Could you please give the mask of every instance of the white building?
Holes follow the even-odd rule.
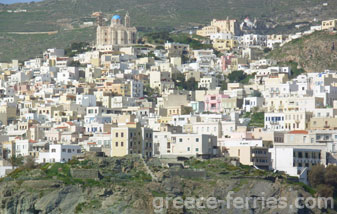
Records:
[[[89,95],[77,94],[76,97],[76,104],[80,105],[84,107],[96,106],[96,96],[94,95]]]
[[[264,102],[264,98],[262,97],[246,97],[245,99],[244,97],[243,104],[243,109],[247,112],[251,112],[253,108],[258,108],[262,107]]]
[[[240,42],[241,45],[246,47],[259,46],[267,46],[267,36],[265,35],[250,34],[246,34],[242,36]]]
[[[73,157],[82,153],[81,151],[81,147],[78,145],[67,145],[55,144],[49,146],[49,151],[47,152],[40,152],[39,155],[37,162],[38,163],[53,163],[57,162],[60,163],[64,163],[71,160]]]
[[[201,88],[205,88],[209,90],[212,90],[219,86],[219,81],[216,77],[210,76],[209,77],[205,77],[201,78],[199,84],[198,82],[198,87]]]
[[[172,134],[169,132],[153,132],[154,155],[160,157],[165,156],[175,156],[194,157],[199,156],[206,157],[210,157],[218,155],[217,138],[218,137],[210,135],[190,134]]]
[[[278,145],[274,145],[274,148],[268,149],[271,154],[272,162],[272,168],[279,171],[283,171],[291,176],[295,176],[299,177],[302,182],[307,183],[307,169],[315,165],[321,164],[321,150],[317,149],[312,149],[300,148]]]

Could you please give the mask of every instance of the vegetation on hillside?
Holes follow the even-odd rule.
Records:
[[[247,117],[251,119],[248,125],[251,127],[264,127],[264,112],[252,112],[254,113],[249,113],[244,116],[244,117],[248,118]]]
[[[316,189],[319,196],[324,197],[337,197],[337,179],[336,181],[337,173],[337,166],[331,165],[327,166],[329,167],[325,167],[322,165],[316,165],[311,168],[308,175],[308,179],[310,183],[310,185]]]
[[[91,50],[88,42],[75,42],[70,45],[70,46],[65,49],[65,54],[66,56],[71,57],[75,56],[77,54],[83,53],[87,51]]]
[[[6,33],[0,33],[0,62],[4,62],[9,61],[13,59],[26,60],[30,58],[37,57],[41,57],[44,50],[51,48],[64,48],[69,47],[70,44],[83,42],[90,43],[94,41],[95,37],[95,28],[90,28],[78,29],[76,30],[62,31],[56,34],[52,34],[50,35],[46,34],[26,35],[22,35]]]
[[[205,40],[205,38],[200,37],[193,35],[184,34],[180,33],[179,34],[175,33],[163,32],[152,32],[154,33],[149,33],[144,35],[144,40],[149,43],[154,44],[163,44],[167,42],[171,42],[185,44],[189,44],[192,49],[212,49],[212,45],[210,44],[203,44],[203,40]]]
[[[235,71],[231,72],[228,76],[229,82],[232,83],[237,83],[248,84],[251,79],[254,79],[255,75],[254,74],[250,75],[246,74],[244,71]]]
[[[101,11],[108,21],[112,15],[117,13],[123,16],[128,10],[131,16],[131,20],[133,25],[137,26],[138,30],[145,32],[150,32],[162,30],[171,30],[174,28],[198,26],[208,24],[213,18],[224,19],[228,17],[242,20],[246,17],[256,17],[261,23],[267,22],[272,25],[279,24],[275,29],[281,26],[280,31],[284,32],[284,26],[288,26],[291,20],[297,21],[297,19],[311,21],[314,13],[317,19],[323,19],[334,17],[337,6],[337,2],[333,0],[327,0],[329,7],[322,7],[322,2],[319,0],[289,0],[279,1],[273,0],[269,1],[261,0],[239,0],[235,1],[223,0],[208,1],[206,5],[204,1],[196,0],[184,1],[172,0],[164,1],[142,0],[127,0],[123,1],[109,0],[99,0],[95,1],[89,0],[45,0],[41,2],[26,4],[0,5],[0,49],[3,53],[0,56],[0,61],[7,61],[12,58],[25,59],[36,55],[46,47],[54,46],[62,48],[75,41],[74,39],[82,38],[81,41],[92,42],[94,37],[86,30],[79,30],[73,31],[81,26],[84,20],[92,19],[91,14],[95,11]],[[40,35],[4,35],[4,33],[13,32],[46,32],[49,31],[60,31],[55,36]],[[10,13],[6,11],[16,9],[25,9],[29,12],[23,13]],[[266,28],[262,23],[259,28],[261,32],[274,30],[272,28]],[[22,45],[24,47],[25,57],[21,52]],[[31,44],[32,48],[28,50],[26,46]]]
[[[271,58],[279,61],[285,64],[290,65],[293,70],[292,78],[304,71],[309,72],[321,72],[327,69],[333,70],[337,70],[337,47],[334,46],[337,45],[337,34],[324,31],[319,31],[307,36],[303,36],[302,38],[296,39],[288,43],[281,47],[275,49],[266,55]]]
[[[176,73],[172,74],[172,80],[174,81],[176,88],[180,89],[184,89],[190,91],[192,91],[198,89],[198,82],[195,81],[195,78],[191,78],[186,81],[185,79],[185,75],[181,73]]]

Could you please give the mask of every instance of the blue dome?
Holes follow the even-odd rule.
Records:
[[[121,17],[118,15],[114,15],[112,18],[112,20],[116,20],[119,19],[120,21]]]

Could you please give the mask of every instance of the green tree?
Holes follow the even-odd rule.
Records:
[[[245,79],[247,75],[243,72],[245,71],[235,71],[231,72],[228,76],[228,78],[230,83],[234,83],[234,82],[238,83]]]
[[[262,95],[260,91],[254,90],[254,92],[252,94],[253,97],[261,97]]]
[[[318,193],[320,197],[333,197],[334,193],[334,187],[333,187],[329,185],[323,184],[321,184],[317,186],[317,193]]]
[[[337,187],[337,166],[332,165],[328,165],[330,166],[326,167],[324,175],[324,180],[325,184],[335,187]]]
[[[314,165],[310,170],[308,174],[308,179],[311,186],[316,187],[321,184],[324,184],[324,180],[325,168],[323,165]]]
[[[190,77],[192,78],[188,79],[188,81],[184,83],[183,88],[184,86],[184,89],[191,91],[193,91],[197,89],[198,87],[198,82],[196,82],[194,77]]]
[[[251,114],[251,119],[249,123],[249,126],[256,127],[264,127],[264,112],[255,112]]]
[[[13,169],[15,168],[13,167],[22,166],[23,164],[23,158],[22,156],[18,156],[18,157],[14,155],[13,154],[9,160],[10,164],[11,163]]]
[[[240,70],[241,71],[234,71],[229,74],[228,77],[230,83],[237,83],[248,84],[250,80],[251,79],[255,77],[255,74],[251,75],[247,75],[247,74]]]

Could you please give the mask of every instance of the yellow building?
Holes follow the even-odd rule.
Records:
[[[239,31],[239,27],[237,21],[235,20],[229,20],[228,18],[225,20],[221,20],[213,19],[210,26],[206,26],[204,27],[200,30],[198,30],[196,34],[200,36],[207,37],[213,34],[218,33],[230,33],[234,35],[238,35]]]
[[[111,156],[115,156],[119,157],[127,155],[136,154],[141,154],[146,157],[152,157],[152,138],[153,133],[152,129],[141,127],[139,123],[134,123],[132,122],[125,125],[111,128],[112,141],[111,144]]]
[[[103,86],[98,88],[98,91],[108,92],[112,93],[116,95],[125,96],[130,96],[131,94],[130,88],[130,84],[128,83],[115,83],[110,81],[106,81]]]
[[[317,118],[311,118],[310,121],[309,125],[309,129],[314,130],[336,130],[337,128],[337,118],[319,117],[315,117]]]
[[[332,19],[334,20],[328,20],[322,21],[322,30],[335,29],[336,29],[337,23],[337,19]]]
[[[236,146],[234,147],[229,147],[228,150],[230,157],[235,157],[239,158],[240,163],[244,165],[248,165],[252,166],[253,165],[258,167],[262,169],[269,169],[271,165],[271,156],[269,152],[268,153],[268,148],[262,147],[241,146]]]
[[[131,154],[140,154],[142,146],[141,145],[141,133],[140,126],[133,123],[128,123],[127,125],[123,126],[116,127],[112,127],[111,132],[112,137],[111,152],[111,156],[115,156],[119,157]]]
[[[217,39],[213,41],[213,48],[219,51],[229,51],[237,47],[238,47],[238,43],[237,41],[232,39],[230,40],[221,39]]]

